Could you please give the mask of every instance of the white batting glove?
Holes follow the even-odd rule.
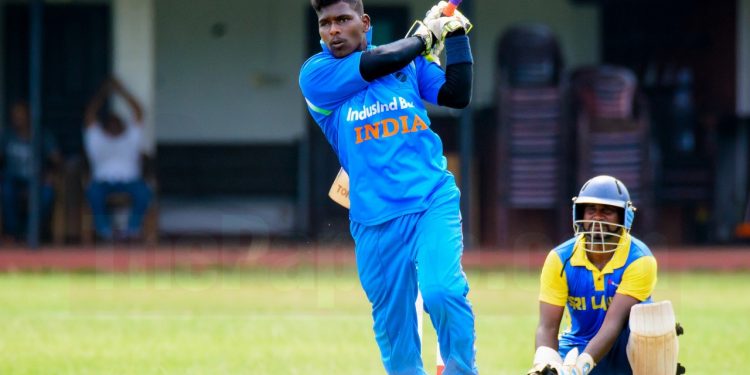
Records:
[[[587,353],[578,354],[578,349],[574,347],[566,356],[562,368],[562,372],[558,371],[558,375],[588,375],[593,370],[595,363],[592,357]]]
[[[443,16],[442,12],[447,4],[445,1],[441,1],[438,5],[434,6],[426,15],[422,22],[430,28],[430,29],[441,41],[444,40],[447,34],[463,28],[467,34],[473,27],[473,25],[459,10],[455,10],[453,16]]]
[[[543,346],[537,347],[534,357],[534,365],[527,373],[527,375],[540,375],[544,374],[545,369],[555,369],[559,375],[562,370],[563,360],[557,351],[549,347]]]
[[[436,19],[442,16],[443,14],[443,10],[447,7],[448,3],[449,2],[443,1],[439,1],[435,6],[431,7],[431,9],[426,12],[425,17],[423,21],[425,22],[431,20]]]
[[[425,46],[423,54],[426,55],[432,50],[434,49],[434,46],[437,41],[437,38],[431,31],[423,22],[419,21],[415,21],[407,33],[406,37],[416,36],[422,39]]]
[[[444,9],[448,6],[448,2],[444,1],[440,1],[434,6],[426,12],[425,18],[420,22],[429,28],[435,37],[431,48],[426,51],[424,55],[430,61],[440,63],[439,57],[444,47],[444,41],[447,34],[462,28],[468,33],[473,26],[469,20],[459,11],[455,10],[453,16],[447,17],[442,16]]]

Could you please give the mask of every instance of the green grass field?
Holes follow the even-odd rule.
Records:
[[[352,269],[318,270],[285,271],[168,272],[129,274],[5,274],[0,276],[0,374],[248,374],[289,375],[384,374],[372,335],[369,308]],[[717,374],[739,371],[750,356],[750,300],[746,289],[750,282],[748,274],[662,273],[655,295],[656,299],[671,299],[687,334],[680,339],[680,359],[690,374]],[[537,318],[537,274],[517,271],[481,272],[469,272],[477,323],[478,366],[483,374],[525,374],[533,355],[533,334]],[[435,338],[426,318],[425,361],[432,370],[435,356]]]

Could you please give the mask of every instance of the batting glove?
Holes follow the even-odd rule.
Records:
[[[423,55],[427,55],[434,47],[435,43],[438,41],[437,38],[423,22],[419,21],[415,21],[407,33],[406,37],[410,37],[415,36],[419,37],[423,42],[425,47]]]
[[[428,59],[439,62],[438,58],[443,49],[446,36],[455,31],[462,30],[466,33],[472,28],[472,23],[458,11],[455,11],[454,15],[448,17],[440,16],[435,19],[434,14],[442,14],[437,12],[439,8],[429,12],[428,15],[423,22],[432,32],[436,36],[437,42],[433,43],[433,47],[428,53]]]
[[[455,10],[452,16],[443,17],[443,11],[449,4],[445,1],[440,1],[437,5],[433,6],[426,14],[422,22],[430,27],[431,31],[442,41],[448,33],[455,31],[462,28],[467,33],[473,28],[473,24],[458,10]]]
[[[541,346],[536,349],[534,360],[534,365],[527,373],[527,375],[545,375],[552,374],[553,369],[558,374],[560,374],[562,370],[563,360],[557,351],[549,347]]]
[[[473,26],[469,20],[460,12],[456,10],[453,16],[447,17],[443,17],[443,11],[449,4],[445,1],[441,1],[426,12],[425,18],[421,21],[416,21],[412,26],[407,36],[417,35],[417,33],[412,31],[425,27],[430,30],[432,34],[432,38],[429,44],[425,41],[427,47],[423,55],[430,61],[440,64],[439,56],[444,47],[444,41],[447,34],[463,28],[466,34]],[[420,36],[424,40],[427,38]]]
[[[563,375],[588,375],[593,370],[595,363],[592,357],[587,353],[578,354],[578,348],[573,348],[566,356],[562,368],[562,372],[558,371],[558,374]]]
[[[423,22],[440,18],[443,14],[444,9],[448,6],[448,2],[444,1],[439,1],[439,2],[426,12]]]

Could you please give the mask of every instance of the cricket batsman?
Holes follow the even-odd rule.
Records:
[[[677,371],[677,353],[678,349],[674,314],[669,300],[652,304],[652,295],[657,279],[657,263],[648,247],[629,233],[636,213],[628,191],[623,183],[614,177],[601,175],[591,179],[583,185],[577,197],[573,198],[573,223],[575,236],[550,252],[541,271],[540,316],[536,334],[536,351],[530,375],[558,374],[595,375],[675,375]],[[558,337],[559,328],[566,306],[570,315],[571,326]]]
[[[460,194],[453,176],[447,171],[441,139],[430,128],[430,121],[423,101],[453,108],[463,108],[470,103],[473,61],[467,32],[472,24],[459,12],[443,16],[448,3],[442,2],[432,8],[408,37],[377,47],[368,42],[372,19],[364,12],[362,0],[312,0],[311,4],[317,14],[322,51],[309,58],[301,68],[299,83],[310,113],[331,145],[350,181],[350,230],[354,240],[359,279],[372,308],[373,328],[385,370],[390,374],[424,374],[415,305],[418,287],[440,343],[440,353],[445,362],[444,374],[476,374],[474,316],[467,297],[469,287],[461,265],[463,243],[459,202]],[[446,54],[445,71],[438,63],[437,55],[444,47]]]

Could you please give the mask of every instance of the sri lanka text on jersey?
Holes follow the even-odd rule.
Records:
[[[607,310],[613,299],[613,297],[607,297],[603,295],[597,296],[590,296],[590,305],[593,310],[601,309]],[[570,307],[575,310],[587,310],[587,297],[581,297],[569,296],[567,302]]]

